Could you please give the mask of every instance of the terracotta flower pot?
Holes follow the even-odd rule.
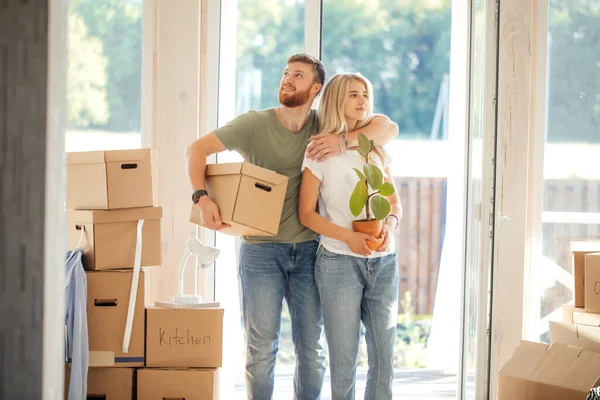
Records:
[[[358,232],[369,234],[374,237],[379,239],[375,242],[368,240],[367,244],[370,249],[375,251],[380,247],[383,242],[384,238],[382,237],[380,238],[383,227],[383,220],[372,219],[368,221],[366,220],[361,220],[353,221],[353,231]]]

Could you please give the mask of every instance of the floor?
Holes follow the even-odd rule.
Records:
[[[455,375],[447,375],[438,371],[422,369],[396,369],[393,384],[393,399],[410,399],[425,400],[456,399],[457,378]],[[293,400],[293,366],[278,366],[275,381],[275,392],[273,400]],[[366,380],[366,368],[361,368],[357,373],[356,399],[363,399],[364,391]],[[236,400],[245,400],[245,395],[243,379],[238,378],[235,386]],[[321,400],[331,400],[329,375],[327,372]]]

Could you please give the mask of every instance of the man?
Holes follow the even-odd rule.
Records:
[[[301,178],[301,166],[309,139],[319,131],[316,112],[310,108],[324,84],[326,71],[322,63],[314,57],[304,54],[297,54],[289,58],[280,83],[279,98],[281,106],[259,111],[250,111],[237,117],[228,124],[194,141],[186,151],[187,172],[194,191],[192,199],[201,209],[202,226],[218,231],[227,226],[221,220],[218,208],[205,192],[205,172],[206,160],[209,155],[227,150],[234,150],[241,154],[245,161],[289,177],[278,234],[273,237],[244,237],[240,250],[239,272],[242,286],[243,314],[247,345],[246,366],[246,390],[248,399],[267,400],[273,398],[274,372],[279,340],[279,332],[283,297],[286,301],[290,311],[293,341],[296,353],[296,367],[294,381],[295,399],[306,400],[319,399],[325,370],[325,361],[322,338],[323,325],[319,298],[313,272],[318,244],[317,235],[300,224],[298,217],[298,207]],[[386,117],[380,115],[361,131],[381,146],[397,135],[397,126]],[[311,158],[322,160],[340,153],[343,145],[336,135],[324,134],[316,136],[309,150]],[[357,132],[349,132],[346,136],[349,148],[357,144]]]

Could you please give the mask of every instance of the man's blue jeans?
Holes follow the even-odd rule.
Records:
[[[387,256],[376,258],[363,258],[337,254],[320,247],[317,253],[315,276],[323,308],[324,324],[330,359],[332,400],[355,400],[355,385],[360,335],[360,323],[364,323],[369,366],[365,394],[365,400],[392,400],[393,359],[398,309],[398,273],[395,253]]]
[[[314,269],[318,244],[317,240],[294,244],[279,244],[275,243],[257,244],[241,244],[239,269],[243,295],[243,311],[247,345],[246,350],[246,391],[248,400],[272,400],[274,381],[274,372],[279,344],[279,337],[283,298],[285,297],[290,311],[292,334],[296,357],[296,365],[294,381],[295,400],[315,400],[320,399],[325,369],[325,362],[322,312],[314,276]]]

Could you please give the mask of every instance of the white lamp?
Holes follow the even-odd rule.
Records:
[[[220,249],[205,245],[198,239],[194,237],[190,237],[187,241],[187,248],[182,257],[180,262],[178,274],[178,291],[171,301],[158,301],[154,304],[159,307],[178,308],[202,308],[214,306],[218,306],[219,302],[202,302],[202,298],[198,293],[198,268],[206,268],[217,258],[220,253]],[[184,294],[183,288],[184,286],[184,275],[188,259],[195,254],[197,262],[194,277],[194,282],[195,290],[194,294]]]

